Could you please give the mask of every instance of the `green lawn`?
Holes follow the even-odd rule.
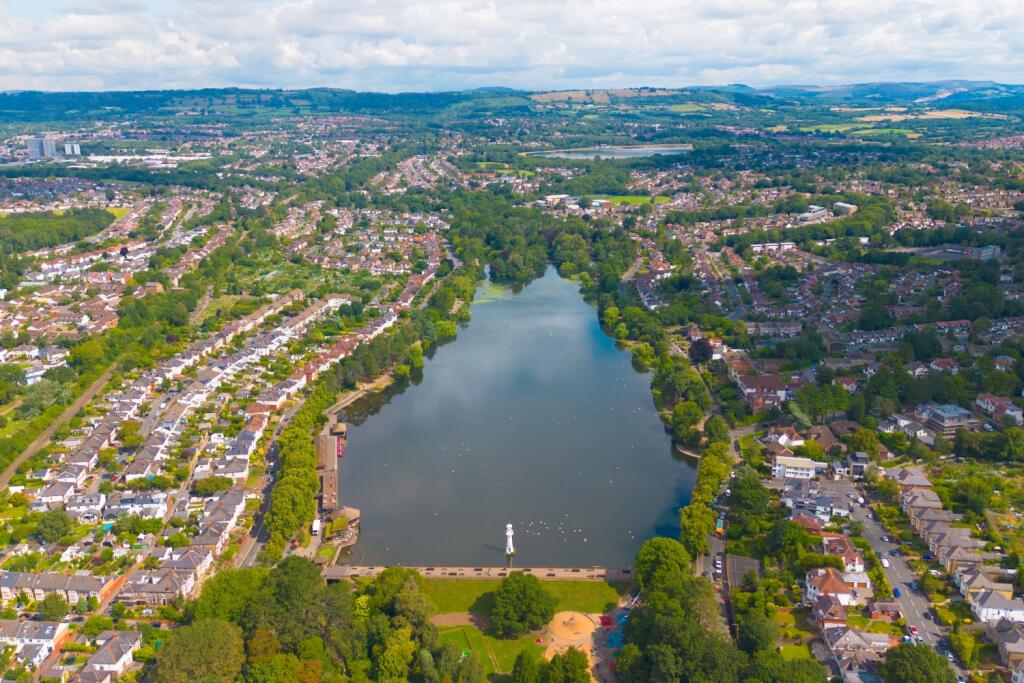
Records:
[[[436,607],[437,613],[448,613],[486,610],[488,601],[487,595],[497,589],[501,579],[443,579],[431,578],[425,580],[425,593]],[[596,613],[606,611],[610,605],[614,605],[629,588],[629,584],[581,580],[553,581],[542,581],[543,586],[557,597],[556,611],[573,610],[588,613]]]
[[[780,652],[783,659],[787,660],[808,659],[812,659],[812,655],[808,645],[804,644],[784,644],[780,646]]]
[[[130,207],[110,207],[105,210],[118,218],[126,214],[131,210]]]
[[[515,659],[522,650],[532,650],[536,656],[540,657],[544,648],[534,642],[535,635],[528,634],[518,639],[500,639],[484,634],[474,626],[458,626],[440,629],[439,636],[441,641],[450,641],[473,653],[483,666],[487,676],[511,672]]]
[[[779,627],[780,636],[785,639],[799,639],[808,640],[814,636],[814,633],[804,625],[807,614],[805,610],[800,607],[794,610],[782,609],[775,610],[774,621]]]
[[[639,206],[650,203],[652,196],[644,195],[595,195],[587,198],[591,199],[602,199],[607,200],[617,205],[625,204],[632,206]],[[654,197],[655,203],[664,203],[668,201],[669,197],[662,195],[658,195]]]

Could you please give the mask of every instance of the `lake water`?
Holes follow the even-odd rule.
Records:
[[[556,150],[526,153],[530,155],[573,160],[602,158],[603,159],[623,159],[642,158],[657,155],[673,155],[685,153],[692,151],[692,145],[637,145],[635,146],[615,146]]]
[[[346,451],[339,470],[341,503],[362,509],[361,536],[348,561],[359,566],[384,564],[470,566],[504,564],[504,524],[514,523],[518,566],[630,565],[641,543],[654,534],[678,535],[677,509],[688,502],[695,475],[694,465],[677,459],[654,407],[649,388],[650,376],[633,370],[629,353],[621,350],[599,329],[595,309],[581,299],[576,285],[550,270],[519,293],[484,283],[473,306],[471,324],[427,361],[422,381],[388,398],[352,406]]]

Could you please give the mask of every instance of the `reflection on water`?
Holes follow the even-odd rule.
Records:
[[[633,371],[629,354],[616,348],[599,328],[594,310],[580,298],[575,284],[550,271],[517,294],[484,284],[469,324],[453,342],[440,347],[427,362],[423,376],[352,405],[345,416],[351,423],[345,457],[340,464],[340,500],[362,509],[362,535],[349,560],[357,564],[494,565],[503,563],[504,523],[515,524],[519,565],[554,565],[629,564],[643,540],[656,533],[677,534],[677,508],[688,501],[694,477],[693,465],[677,460],[650,398],[649,377]]]

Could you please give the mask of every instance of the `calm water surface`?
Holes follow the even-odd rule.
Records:
[[[692,145],[635,145],[631,146],[615,146],[554,150],[539,152],[529,152],[528,155],[572,160],[593,159],[600,157],[602,159],[626,159],[643,158],[658,155],[676,155],[692,151]]]
[[[339,472],[341,501],[362,510],[362,534],[349,559],[352,564],[495,565],[503,563],[504,523],[514,523],[519,566],[629,565],[643,540],[657,533],[677,535],[677,508],[688,501],[694,478],[694,466],[673,457],[670,440],[659,420],[649,391],[649,376],[634,371],[629,355],[601,332],[594,309],[580,298],[576,286],[551,270],[517,294],[484,284],[472,308],[472,323],[427,361],[422,382],[402,390],[360,424],[350,425],[348,444]],[[352,413],[367,412],[366,404],[354,407]]]

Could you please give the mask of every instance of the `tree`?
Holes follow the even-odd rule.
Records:
[[[692,503],[680,510],[680,541],[693,558],[708,553],[707,536],[715,530],[715,512],[702,503]]]
[[[266,581],[269,570],[259,567],[234,570],[227,570],[218,572],[205,581],[201,595],[196,601],[189,604],[187,608],[188,617],[193,620],[221,618],[238,624],[251,606],[254,604]]]
[[[888,651],[878,670],[885,683],[955,683],[956,677],[946,660],[928,645],[920,644],[903,643]]]
[[[865,452],[870,458],[875,459],[879,458],[880,448],[880,443],[874,431],[864,428],[856,430],[846,438],[847,445],[850,450],[856,452]]]
[[[973,668],[977,663],[977,653],[976,648],[977,644],[973,635],[965,631],[956,632],[950,633],[949,638],[950,646],[967,668]]]
[[[750,654],[773,647],[778,636],[778,630],[774,620],[769,618],[758,608],[748,613],[739,620],[737,638],[737,643],[741,649]]]
[[[673,409],[672,419],[673,435],[676,440],[683,443],[689,443],[693,440],[688,437],[691,431],[699,438],[699,432],[693,429],[700,421],[703,417],[703,412],[695,402],[691,401],[686,401],[676,405]]]
[[[537,659],[532,653],[527,650],[522,650],[516,658],[512,671],[512,677],[513,683],[540,683],[540,678],[541,666]]]
[[[720,415],[712,415],[705,421],[704,430],[708,443],[728,443],[730,437],[728,424]]]
[[[554,615],[556,599],[541,583],[535,576],[516,571],[505,578],[495,593],[491,621],[498,633],[506,637],[517,637],[529,630],[536,629],[548,623]]]
[[[55,542],[69,533],[72,528],[72,523],[68,515],[63,509],[57,508],[44,513],[40,518],[37,524],[35,533],[39,540],[46,543],[51,543]]]
[[[585,654],[580,650],[571,646],[564,654],[556,654],[548,664],[544,666],[540,679],[542,683],[587,683],[591,680],[589,664]]]
[[[39,613],[43,620],[48,621],[61,621],[69,612],[69,605],[65,599],[60,595],[56,593],[51,593],[44,597],[38,604],[37,608]]]
[[[198,496],[203,497],[212,496],[220,492],[230,489],[233,485],[233,480],[228,477],[222,476],[211,476],[202,479],[196,480],[193,485],[193,493]]]
[[[199,681],[214,683],[233,683],[240,674],[245,658],[241,629],[222,619],[204,619],[179,629],[157,654],[154,679],[155,683],[192,683]]]
[[[655,537],[645,542],[637,554],[634,571],[638,587],[643,591],[656,586],[660,575],[681,574],[688,575],[691,571],[691,559],[686,550],[681,544],[671,539],[662,537]]]
[[[691,344],[689,350],[689,356],[692,363],[697,364],[706,362],[712,358],[713,351],[711,344],[706,338],[701,337]]]

